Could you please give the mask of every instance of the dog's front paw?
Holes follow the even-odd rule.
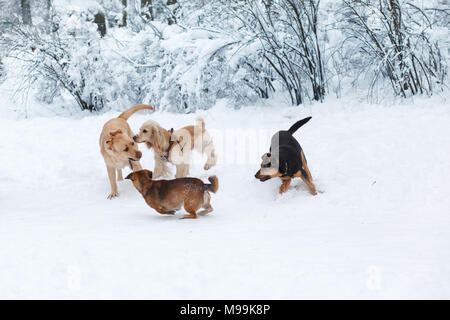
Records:
[[[282,184],[279,189],[279,194],[282,194],[288,191],[289,185],[290,184]]]
[[[285,193],[288,189],[288,187],[281,186],[279,189],[279,194],[281,194]]]
[[[107,198],[111,200],[112,199],[119,196],[119,193],[117,192],[111,192],[108,196]]]
[[[213,165],[207,164],[204,165],[204,170],[209,170],[212,166]]]

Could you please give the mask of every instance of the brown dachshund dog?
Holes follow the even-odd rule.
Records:
[[[142,194],[147,204],[161,214],[173,214],[182,207],[190,214],[182,216],[185,218],[197,218],[197,211],[201,208],[204,208],[198,214],[203,215],[213,211],[210,201],[210,191],[214,193],[218,190],[218,179],[215,175],[208,178],[211,184],[205,184],[202,180],[195,178],[179,178],[172,180],[152,180],[153,174],[150,170],[141,170],[130,173],[126,178],[131,180],[136,189]]]

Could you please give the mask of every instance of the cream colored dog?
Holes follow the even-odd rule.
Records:
[[[205,129],[205,125],[202,118],[197,118],[197,125],[187,126],[175,131],[172,129],[169,131],[163,128],[156,122],[152,120],[146,121],[141,127],[138,135],[133,137],[134,141],[147,144],[148,148],[154,148],[155,160],[155,167],[153,175],[155,179],[166,175],[170,173],[167,163],[168,161],[176,166],[176,178],[188,177],[189,173],[191,151],[195,148],[199,153],[207,155],[207,160],[204,166],[204,170],[208,170],[216,164],[217,158],[212,140],[209,134]]]
[[[139,160],[142,156],[142,154],[139,150],[137,144],[135,144],[132,138],[133,134],[127,121],[130,116],[139,110],[144,109],[153,109],[153,107],[145,104],[140,104],[134,106],[127,110],[117,117],[106,122],[100,136],[100,148],[106,165],[111,187],[111,192],[108,197],[108,200],[118,196],[118,190],[116,180],[116,169],[118,180],[123,180],[122,170],[125,166],[129,166],[133,171],[142,170]]]

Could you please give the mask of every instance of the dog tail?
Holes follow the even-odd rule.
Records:
[[[196,118],[196,125],[199,127],[201,127],[201,131],[202,133],[205,132],[206,128],[205,130],[205,123],[202,117],[200,117],[200,116]]]
[[[118,118],[121,118],[125,120],[128,120],[131,115],[140,110],[145,109],[153,110],[153,107],[149,105],[143,104],[140,104],[136,105],[123,112],[123,113],[118,116]]]
[[[212,183],[210,184],[205,184],[205,189],[206,191],[210,191],[214,193],[216,193],[218,189],[219,185],[218,179],[216,175],[209,177],[208,180]]]
[[[312,117],[308,117],[306,118],[305,118],[296,122],[295,124],[290,127],[288,131],[290,134],[294,134],[298,129],[309,121]]]

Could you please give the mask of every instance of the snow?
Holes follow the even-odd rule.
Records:
[[[370,105],[352,100],[328,101],[303,107],[284,107],[280,101],[234,110],[226,106],[223,100],[210,110],[185,115],[162,112],[136,114],[128,121],[135,132],[146,119],[154,119],[167,128],[178,128],[193,123],[198,114],[204,117],[207,128],[214,137],[219,158],[219,164],[208,172],[203,171],[200,156],[194,159],[191,175],[206,180],[209,175],[218,174],[220,191],[212,196],[213,213],[195,220],[181,220],[182,211],[175,216],[161,216],[148,206],[129,181],[119,182],[120,198],[108,201],[109,183],[98,143],[101,128],[108,119],[117,116],[117,112],[73,118],[58,116],[18,120],[0,117],[0,258],[0,298],[48,298],[257,299],[340,298],[345,299],[450,298],[450,151],[450,110],[445,99],[435,97],[390,106]],[[267,150],[271,134],[310,114],[313,119],[295,134],[304,149],[319,195],[312,196],[300,180],[294,181],[286,195],[278,195],[279,179],[260,183],[253,176],[258,168],[261,154]],[[141,165],[153,170],[152,152],[140,147],[144,154]],[[256,136],[256,140],[232,140],[238,132]]]

